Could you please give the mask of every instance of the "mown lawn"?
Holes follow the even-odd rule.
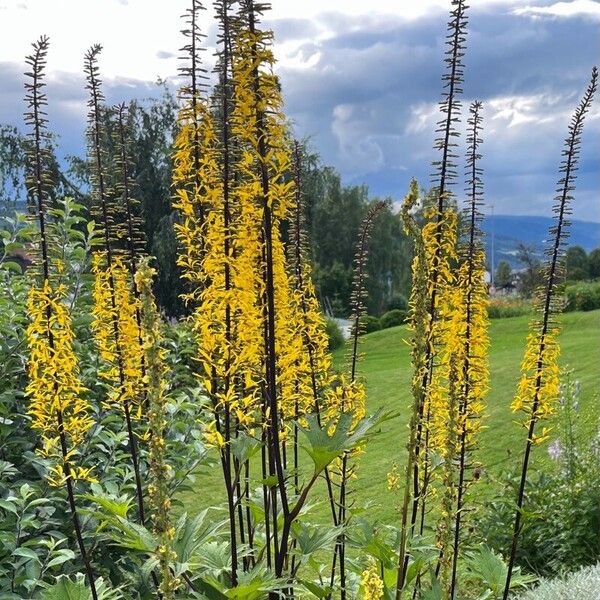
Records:
[[[409,334],[404,326],[368,334],[363,339],[361,350],[364,356],[360,364],[360,373],[367,385],[368,412],[373,412],[380,407],[399,412],[399,417],[384,424],[382,431],[371,439],[359,461],[358,478],[351,483],[355,507],[369,502],[369,519],[380,518],[390,522],[396,518],[396,499],[387,491],[386,475],[395,461],[401,471],[405,461],[408,414],[410,403],[410,380],[409,347],[404,341]],[[482,433],[478,459],[483,465],[486,475],[478,486],[478,493],[491,493],[493,484],[490,480],[504,468],[520,462],[526,431],[514,422],[517,417],[509,409],[518,379],[520,365],[527,333],[528,317],[516,317],[491,321],[491,344],[490,353],[491,389],[489,394],[486,428]],[[588,435],[596,431],[600,388],[600,310],[584,313],[565,313],[561,318],[563,328],[560,338],[563,366],[568,365],[582,384],[579,413]],[[192,513],[208,505],[216,506],[223,498],[220,467],[198,473],[195,491],[181,496],[184,508]],[[328,516],[324,485],[316,487],[311,496],[312,501],[320,504],[315,509],[320,516]],[[545,445],[534,449],[532,467],[538,468],[548,460]],[[344,350],[335,353],[335,366],[340,369],[344,366]]]

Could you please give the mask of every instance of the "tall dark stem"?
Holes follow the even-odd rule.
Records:
[[[97,60],[102,47],[94,44],[85,55],[85,69],[87,80],[87,88],[90,93],[89,101],[90,149],[94,166],[93,170],[96,196],[100,206],[100,212],[104,241],[104,249],[106,253],[111,304],[112,310],[112,328],[118,367],[120,389],[124,389],[126,380],[123,362],[123,352],[119,328],[115,282],[112,269],[113,263],[113,245],[116,237],[113,228],[113,217],[114,207],[110,205],[110,200],[106,183],[102,146],[103,131],[102,127],[101,108],[104,98],[102,93]],[[133,468],[139,519],[142,525],[146,524],[143,493],[137,444],[133,426],[129,398],[124,398],[123,403],[129,449]],[[155,586],[158,590],[158,582],[154,573],[152,573]]]
[[[33,182],[29,177],[28,186],[35,198],[40,235],[40,249],[42,260],[42,273],[44,285],[49,283],[50,271],[46,225],[46,195],[49,182],[44,167],[44,157],[49,151],[43,144],[49,140],[45,127],[47,121],[44,109],[47,103],[44,91],[44,73],[49,42],[48,37],[43,36],[33,44],[34,54],[26,58],[26,62],[31,68],[31,72],[27,74],[32,80],[25,84],[28,111],[25,115],[25,122],[32,127],[33,148],[29,156],[33,169]],[[86,571],[93,600],[97,600],[98,596],[95,583],[95,576],[83,538],[74,492],[73,480],[69,460],[70,453],[64,428],[62,411],[58,409],[56,413],[60,445],[66,484],[68,501],[77,543]],[[47,303],[46,310],[48,346],[53,350],[55,345],[51,325],[51,307]],[[60,390],[55,382],[54,393],[59,396]]]
[[[454,528],[451,581],[450,586],[450,599],[454,600],[457,582],[457,569],[459,552],[461,525],[465,488],[465,484],[468,430],[468,412],[471,389],[471,359],[474,273],[476,256],[476,252],[480,250],[478,226],[480,199],[482,194],[481,187],[481,170],[478,166],[478,162],[481,157],[479,153],[480,136],[482,118],[480,114],[481,103],[475,101],[470,108],[471,117],[469,121],[470,129],[468,141],[470,143],[469,154],[467,158],[468,189],[470,204],[468,213],[469,221],[469,235],[465,260],[468,266],[466,284],[467,293],[465,304],[465,318],[466,328],[464,336],[464,360],[462,372],[463,383],[459,399],[459,462],[456,510]]]
[[[232,286],[229,260],[231,248],[231,210],[230,206],[231,160],[230,97],[231,76],[229,71],[230,59],[230,29],[229,0],[220,0],[215,3],[220,27],[220,64],[217,68],[221,86],[220,96],[221,170],[223,197],[223,252],[224,288],[226,293],[230,291]],[[236,504],[235,493],[240,488],[233,485],[232,474],[237,469],[232,469],[232,459],[230,446],[232,427],[232,422],[229,406],[225,405],[225,436],[224,463],[226,467],[226,485],[228,489],[228,509],[230,513],[230,521],[233,525],[230,529],[231,571],[232,586],[236,587],[238,578],[237,573],[238,563],[235,519],[235,508]],[[231,306],[228,300],[225,306],[225,340],[226,364],[231,365],[232,323]],[[240,532],[242,543],[244,538],[243,514],[238,493]],[[228,374],[223,381],[225,395],[227,395],[232,383]]]
[[[555,237],[549,253],[549,261],[547,277],[542,296],[542,318],[538,336],[539,342],[536,367],[536,376],[528,427],[528,432],[520,479],[507,575],[503,596],[503,600],[508,600],[519,538],[521,531],[522,511],[524,503],[529,462],[532,449],[535,426],[539,418],[538,412],[542,385],[546,339],[555,309],[553,303],[567,229],[569,222],[567,217],[570,213],[570,202],[574,197],[570,194],[574,189],[581,137],[585,118],[597,89],[598,70],[594,66],[590,83],[580,103],[574,112],[569,128],[569,134],[565,141],[565,148],[562,153],[564,157],[559,171],[565,175],[559,181],[554,209],[556,224],[549,232]]]
[[[375,221],[380,212],[387,206],[387,202],[380,201],[375,203],[367,212],[360,227],[354,262],[354,274],[352,294],[351,299],[353,327],[352,332],[352,347],[349,358],[350,386],[356,382],[357,371],[359,339],[361,332],[361,320],[366,312],[364,300],[366,294],[367,266],[370,239]],[[345,560],[346,538],[345,532],[342,530],[337,539],[331,568],[330,583],[332,587],[335,580],[336,564],[338,557],[340,566],[340,600],[346,600],[346,581]],[[348,452],[342,458],[338,505],[337,524],[343,527],[346,523],[347,502]],[[345,410],[344,397],[342,396],[340,410],[342,414]]]
[[[140,236],[139,227],[136,227],[131,190],[132,186],[129,171],[128,137],[125,122],[125,114],[126,108],[125,104],[120,104],[117,108],[117,144],[121,169],[121,188],[126,214],[127,242],[131,274],[134,282],[139,258],[136,243]],[[137,285],[133,284],[132,288],[136,304],[135,314],[138,333],[138,344],[141,350],[143,346],[142,333],[142,317],[139,303],[140,295]],[[142,351],[140,363],[142,378],[146,376],[145,356]],[[144,397],[143,405],[147,409],[147,398]]]
[[[304,263],[306,259],[304,251],[304,241],[303,237],[304,229],[303,211],[304,207],[303,196],[302,151],[299,142],[295,140],[294,147],[295,206],[293,236],[295,281],[297,290],[301,291],[305,289],[304,272]],[[321,413],[319,401],[319,387],[317,382],[316,363],[313,346],[305,339],[304,348],[308,354],[311,377],[311,385],[313,396],[314,408],[319,426],[322,426]],[[323,470],[334,527],[338,524],[337,520],[336,505],[329,468],[327,467]],[[305,295],[301,293],[301,309],[304,316],[308,315],[308,308]],[[295,463],[297,462],[297,442],[298,430],[296,422],[294,428],[294,441]]]
[[[289,516],[289,509],[279,433],[279,410],[277,392],[277,370],[275,334],[275,300],[273,250],[273,215],[269,204],[270,182],[267,161],[267,133],[265,127],[265,115],[262,107],[262,97],[258,64],[260,60],[257,43],[253,40],[251,50],[254,66],[252,73],[252,86],[254,98],[254,107],[256,122],[256,135],[259,157],[261,190],[263,210],[263,227],[266,316],[266,385],[267,403],[269,407],[269,441],[270,453],[277,478],[277,485],[284,517]],[[256,9],[253,0],[245,0],[249,30],[255,40],[256,30]],[[275,572],[277,576],[282,576],[287,548],[282,545],[281,549],[275,552]],[[274,524],[277,519],[275,514]]]
[[[441,151],[441,159],[433,163],[436,170],[437,185],[436,189],[437,207],[435,240],[436,248],[430,270],[430,295],[429,308],[432,328],[435,322],[439,279],[439,268],[441,259],[442,219],[449,193],[448,189],[456,175],[454,162],[456,158],[454,148],[457,144],[452,139],[458,135],[455,127],[459,120],[460,104],[458,97],[462,92],[461,85],[463,77],[462,57],[464,53],[466,18],[465,12],[467,7],[463,0],[453,0],[453,8],[448,26],[449,34],[447,38],[448,48],[445,61],[449,71],[443,75],[442,79],[448,89],[444,94],[440,106],[444,117],[438,124],[437,132],[441,133],[441,137],[436,140],[435,148]],[[419,533],[423,534],[426,511],[426,495],[429,478],[429,445],[428,424],[430,417],[430,409],[425,413],[424,404],[420,407],[415,444],[415,459],[413,469],[413,508],[411,516],[411,535],[415,532],[419,503],[421,506],[421,515]],[[434,339],[427,349],[426,358],[427,369],[423,377],[423,389],[427,390],[431,382],[434,366]],[[423,476],[420,475],[420,466],[423,462]],[[423,439],[423,430],[426,426],[425,439]]]

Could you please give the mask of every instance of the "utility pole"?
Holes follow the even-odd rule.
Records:
[[[494,206],[492,203],[491,208],[491,264],[490,283],[490,287],[494,287],[495,265],[495,235],[494,212]]]

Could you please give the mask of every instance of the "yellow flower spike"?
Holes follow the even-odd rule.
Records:
[[[30,356],[28,366],[29,382],[26,389],[30,402],[28,413],[32,418],[32,428],[40,432],[43,442],[39,453],[53,462],[48,479],[52,485],[59,486],[65,482],[64,461],[68,461],[72,479],[92,480],[90,470],[79,468],[73,463],[77,456],[77,449],[93,424],[89,403],[83,398],[86,390],[79,380],[78,361],[73,349],[74,336],[69,313],[65,303],[65,288],[61,286],[54,290],[46,279],[42,289],[32,288],[29,294],[27,306],[31,318],[27,333]],[[59,414],[62,421],[62,428],[69,450],[63,459],[60,442]],[[49,340],[48,331],[52,332],[52,344]]]
[[[110,385],[107,407],[114,405],[122,406],[125,401],[129,402],[132,416],[139,420],[142,416],[142,402],[146,392],[142,367],[142,355],[139,342],[140,333],[135,312],[139,309],[139,302],[132,293],[129,268],[121,256],[113,256],[111,267],[106,266],[106,257],[104,253],[96,253],[93,258],[92,269],[95,278],[93,316],[92,328],[100,355],[104,363],[99,375]],[[115,323],[118,330],[115,335]]]
[[[381,600],[384,595],[384,584],[378,572],[377,565],[373,564],[362,572],[361,577],[362,598],[365,600]]]

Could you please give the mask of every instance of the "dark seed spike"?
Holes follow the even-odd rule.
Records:
[[[37,217],[40,233],[40,248],[43,276],[44,280],[49,280],[49,255],[46,218],[47,204],[47,197],[52,184],[48,171],[48,164],[51,158],[50,136],[46,128],[47,122],[45,108],[47,104],[47,98],[44,90],[45,86],[45,75],[46,59],[49,46],[49,37],[41,36],[38,41],[33,43],[33,54],[26,57],[26,61],[32,70],[26,73],[27,80],[24,85],[26,92],[25,99],[27,110],[24,116],[26,124],[32,128],[28,136],[31,141],[28,151],[28,160],[26,178],[26,186],[28,191],[30,212]]]

